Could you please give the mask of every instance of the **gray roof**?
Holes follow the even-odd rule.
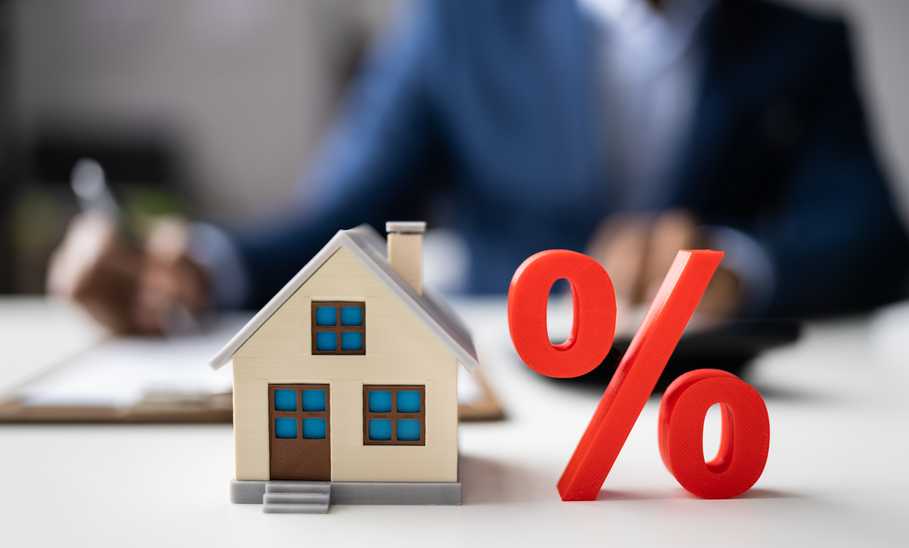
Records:
[[[479,364],[471,336],[466,326],[444,301],[425,289],[421,295],[393,270],[386,257],[385,240],[367,224],[352,229],[339,231],[239,332],[235,334],[210,362],[212,367],[217,369],[227,363],[246,341],[304,284],[319,267],[339,249],[344,247],[362,260],[364,264],[425,322],[428,327],[447,345],[459,362],[469,370]]]

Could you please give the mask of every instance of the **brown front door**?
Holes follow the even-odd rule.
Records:
[[[330,480],[330,392],[328,384],[272,384],[268,386],[270,457],[270,479],[275,480]]]

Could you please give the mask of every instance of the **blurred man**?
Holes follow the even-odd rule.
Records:
[[[380,227],[386,219],[421,217],[426,203],[443,193],[454,201],[454,224],[466,241],[471,263],[466,288],[476,293],[503,293],[517,264],[535,251],[556,247],[590,251],[609,267],[621,298],[648,300],[679,248],[713,245],[728,252],[703,306],[714,314],[811,315],[848,311],[877,305],[900,296],[909,261],[907,242],[868,135],[865,113],[858,93],[846,27],[839,20],[816,18],[768,2],[707,0],[449,1],[423,1],[380,43],[354,88],[308,179],[316,194],[285,215],[252,232],[168,224],[153,234],[138,267],[117,274],[127,280],[129,299],[102,282],[126,251],[117,251],[116,234],[93,221],[77,221],[52,270],[52,286],[84,303],[115,330],[158,330],[175,304],[196,310],[209,306],[259,306],[270,297],[340,228],[368,222]],[[100,241],[93,253],[73,252],[77,241]]]

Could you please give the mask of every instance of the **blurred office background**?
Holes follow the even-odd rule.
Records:
[[[271,0],[79,0],[56,2],[49,0],[0,1],[0,231],[0,292],[41,292],[46,260],[77,206],[66,181],[75,158],[89,154],[103,163],[116,190],[137,225],[150,215],[172,212],[242,223],[275,208],[296,190],[298,179],[370,41],[396,11],[408,7],[400,0],[309,0],[298,2]],[[909,47],[904,25],[909,21],[909,3],[904,0],[800,0],[796,3],[820,11],[833,10],[850,15],[861,67],[861,74],[877,141],[906,219],[909,215],[909,70],[905,57]]]

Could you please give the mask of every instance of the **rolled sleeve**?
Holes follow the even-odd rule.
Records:
[[[723,266],[736,275],[741,280],[744,290],[743,313],[754,314],[763,312],[770,306],[775,284],[775,270],[769,254],[756,239],[739,230],[724,226],[710,226],[705,229],[712,246],[725,252]]]

